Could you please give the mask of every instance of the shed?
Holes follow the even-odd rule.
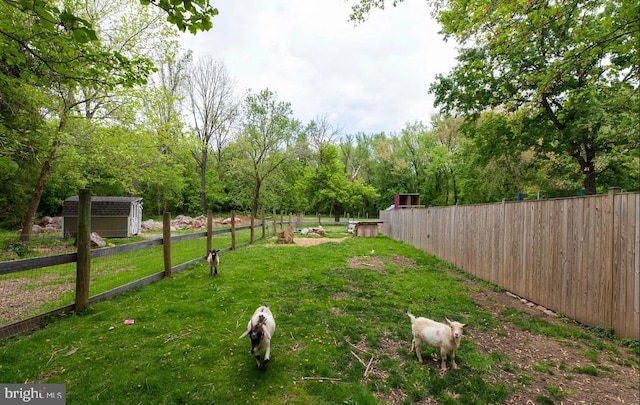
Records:
[[[376,237],[378,233],[378,225],[384,222],[382,221],[362,221],[360,222],[356,222],[354,228],[354,232],[356,236],[363,237]]]
[[[409,208],[422,208],[425,206],[420,204],[420,195],[417,193],[407,193],[403,194],[398,194],[394,196],[394,209]]]
[[[91,231],[96,233],[102,237],[129,237],[141,233],[142,211],[142,197],[117,197],[91,196]],[[75,237],[78,231],[78,212],[79,200],[78,196],[73,196],[66,199],[63,204],[62,213],[62,235],[64,238]]]

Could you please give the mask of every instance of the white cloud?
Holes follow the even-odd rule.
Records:
[[[214,27],[210,32],[182,35],[182,44],[197,56],[207,54],[224,63],[242,91],[248,88],[258,91],[267,87],[278,94],[279,100],[291,102],[295,117],[305,123],[318,116],[326,116],[333,125],[342,128],[344,133],[399,132],[407,122],[418,120],[428,122],[434,112],[433,97],[427,90],[437,73],[446,74],[455,64],[455,44],[444,42],[438,32],[439,28],[432,18],[426,1],[406,2],[382,11],[376,9],[367,21],[357,26],[348,21],[350,3],[337,0],[328,1],[298,0],[249,0],[245,1],[219,0],[214,3],[221,13],[213,19]]]

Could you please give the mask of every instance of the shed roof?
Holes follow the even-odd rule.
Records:
[[[130,213],[132,203],[141,201],[143,197],[118,197],[96,196],[91,196],[91,216],[98,216],[128,217]],[[63,204],[62,213],[62,217],[77,216],[78,214],[79,196],[73,196],[66,199]]]

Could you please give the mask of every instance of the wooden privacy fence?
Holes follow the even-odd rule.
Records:
[[[501,287],[533,302],[587,325],[612,329],[617,336],[640,340],[640,193],[621,193],[611,190],[609,194],[576,198],[503,203],[480,205],[403,209],[380,212],[382,234],[401,240],[452,264],[470,274]]]

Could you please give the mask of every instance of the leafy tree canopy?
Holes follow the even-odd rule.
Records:
[[[445,39],[454,38],[461,46],[457,66],[447,75],[438,75],[430,90],[445,113],[463,114],[469,119],[476,119],[482,112],[493,110],[509,115],[511,122],[514,142],[521,146],[521,151],[531,149],[543,156],[551,154],[570,156],[584,176],[584,186],[588,193],[596,193],[596,177],[615,160],[601,158],[622,149],[638,153],[637,134],[639,110],[638,90],[640,78],[638,45],[640,41],[640,7],[635,0],[568,0],[554,1],[542,0],[522,1],[500,0],[430,0],[436,18],[441,25]],[[351,18],[355,21],[363,21],[373,8],[384,8],[385,0],[362,0],[353,6]],[[393,0],[394,6],[402,0]]]

